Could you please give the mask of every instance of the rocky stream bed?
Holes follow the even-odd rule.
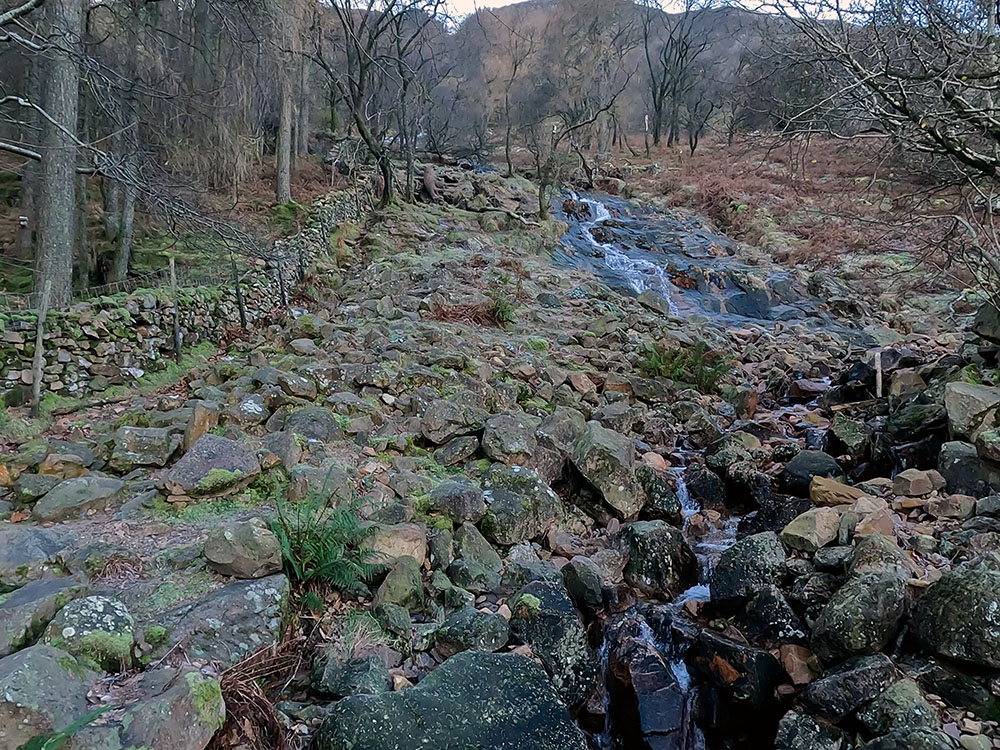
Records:
[[[1000,747],[1000,375],[995,370],[1000,330],[996,314],[941,323],[935,335],[905,333],[879,300],[850,300],[840,280],[772,266],[754,249],[720,236],[705,224],[606,196],[565,195],[558,206],[564,225],[523,222],[534,198],[530,185],[485,171],[441,170],[442,205],[395,206],[340,240],[344,265],[319,263],[309,271],[313,295],[169,391],[77,412],[4,457],[0,471],[0,747],[11,748],[77,722],[68,750],[314,747],[320,750],[516,748],[520,750],[777,748],[807,750]],[[278,502],[303,503],[320,492],[336,505],[360,498],[381,572],[358,597],[322,590],[310,598],[289,578],[271,522]],[[680,350],[729,359],[722,381],[697,387],[650,370],[650,353]],[[483,324],[500,297],[513,315],[505,326]]]

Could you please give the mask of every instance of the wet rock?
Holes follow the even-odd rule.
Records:
[[[491,652],[498,650],[507,644],[510,634],[510,627],[507,619],[500,615],[476,610],[471,607],[465,607],[449,616],[434,634],[434,642],[436,650],[446,659],[457,653],[468,650]]]
[[[622,519],[634,516],[642,509],[645,499],[636,479],[633,457],[634,449],[632,441],[620,434],[607,429],[595,421],[591,421],[582,435],[573,445],[570,458],[574,466],[586,480],[600,492],[603,499]]]
[[[790,548],[812,553],[837,539],[840,526],[840,516],[838,512],[831,508],[820,507],[809,510],[798,516],[784,527],[781,532],[781,541]]]
[[[477,595],[496,593],[501,591],[501,575],[496,571],[491,569],[480,563],[467,559],[459,559],[451,563],[447,569],[447,576],[460,588]]]
[[[509,466],[517,465],[524,466],[529,464],[537,450],[537,442],[535,431],[541,421],[522,412],[508,412],[489,418],[485,423],[482,441],[482,448],[487,457]]]
[[[712,602],[722,609],[733,609],[749,600],[752,596],[767,586],[781,579],[785,558],[784,549],[777,535],[772,532],[764,532],[740,540],[723,552],[713,572],[710,586]]]
[[[204,434],[195,444],[171,469],[164,480],[168,490],[174,494],[196,497],[211,497],[230,494],[250,484],[260,474],[260,468],[256,455],[238,442],[212,434]]]
[[[775,750],[841,750],[845,747],[843,734],[841,730],[835,727],[822,726],[813,718],[805,714],[795,711],[790,711],[780,720],[775,741]]]
[[[649,596],[671,600],[695,581],[697,564],[695,557],[680,531],[662,521],[649,521],[630,524],[625,531],[625,539],[628,547],[629,559],[624,570],[625,581]]]
[[[409,556],[404,556],[397,559],[376,592],[373,602],[373,607],[382,604],[394,604],[405,608],[411,613],[423,609],[424,603],[424,594],[420,564],[413,558]]]
[[[831,597],[813,628],[811,649],[826,664],[834,664],[850,656],[878,653],[895,637],[906,607],[906,594],[904,582],[893,573],[868,573],[851,578]]]
[[[68,577],[51,577],[33,581],[10,593],[0,597],[0,658],[28,646],[39,638],[48,624],[65,604],[89,593],[89,585],[83,576]]]
[[[858,719],[869,733],[876,736],[884,735],[895,731],[906,730],[910,731],[921,728],[939,728],[941,724],[937,711],[925,698],[917,682],[911,679],[901,679],[891,684],[876,698],[858,712]]]
[[[806,687],[800,697],[801,702],[809,712],[833,723],[838,723],[861,706],[876,698],[885,688],[901,676],[889,658],[882,654],[870,656],[856,657],[846,661]]]
[[[118,478],[89,475],[62,481],[36,503],[32,509],[32,516],[41,522],[55,522],[77,517],[91,510],[104,509],[119,498],[125,484]]]
[[[469,651],[455,655],[410,689],[379,696],[355,696],[338,702],[325,720],[316,738],[316,750],[389,750],[407,747],[445,748],[450,747],[509,747],[524,750],[586,750],[587,744],[582,732],[574,725],[540,666],[516,654],[491,654]]]
[[[544,665],[559,696],[570,706],[576,705],[586,698],[596,682],[599,671],[599,665],[596,655],[590,647],[582,624],[570,598],[560,583],[535,581],[522,588],[509,602],[511,613],[510,628],[512,637],[522,643],[527,644]]]
[[[938,489],[942,489],[945,485],[944,478],[935,471],[922,471],[915,469],[906,469],[895,476],[893,482],[893,492],[898,495],[913,497],[927,495]]]
[[[919,729],[913,730],[903,729],[875,739],[862,746],[860,750],[953,750],[954,745],[947,735],[941,732],[930,729]]]
[[[541,537],[550,529],[561,516],[562,504],[558,496],[532,471],[519,466],[493,466],[483,481],[483,493],[488,507],[479,525],[486,537],[498,544],[511,545]]]
[[[246,579],[261,578],[281,571],[283,562],[279,541],[266,522],[258,517],[244,522],[234,522],[225,524],[210,532],[205,542],[203,554],[210,568],[223,575]]]
[[[310,680],[310,686],[315,693],[337,699],[354,695],[376,695],[387,692],[392,688],[392,680],[383,658],[376,654],[364,654],[348,658],[335,647],[328,647],[319,651],[313,662]]]
[[[109,672],[119,672],[131,666],[135,644],[135,622],[125,606],[117,600],[102,596],[90,596],[67,603],[50,622],[44,634],[44,642],[72,654],[81,661]]]
[[[114,445],[108,465],[116,471],[124,474],[138,467],[162,467],[166,465],[182,443],[182,436],[166,428],[143,428],[126,426],[118,429],[114,436]]]
[[[454,547],[456,557],[466,561],[474,562],[481,565],[491,571],[498,573],[503,568],[503,562],[498,554],[477,528],[470,523],[464,522],[454,533]]]
[[[992,342],[1000,342],[1000,310],[995,306],[989,303],[985,303],[978,311],[973,322],[972,328],[975,333]]]
[[[813,477],[842,478],[843,472],[835,458],[821,451],[805,450],[800,452],[785,465],[782,474],[782,482],[786,491],[792,494],[804,497],[809,496],[810,487]]]
[[[785,495],[773,495],[763,502],[757,511],[743,518],[740,522],[738,530],[740,535],[748,535],[768,531],[780,532],[790,523],[804,513],[814,509],[812,502],[806,498],[798,498]]]
[[[728,705],[743,711],[759,709],[770,705],[773,700],[774,690],[785,678],[784,670],[779,662],[768,652],[737,643],[704,629],[685,655],[685,661],[692,672],[708,682]]]
[[[724,507],[726,503],[726,489],[723,480],[714,472],[702,464],[694,463],[687,467],[685,474],[685,481],[691,495],[702,502],[703,507],[712,508]]]
[[[0,659],[0,735],[5,747],[17,748],[37,736],[61,730],[93,711],[87,700],[87,692],[97,674],[66,652],[48,645],[38,644]]]
[[[911,575],[911,564],[903,551],[899,549],[894,540],[880,534],[871,534],[860,541],[854,549],[849,571],[852,576],[858,576],[870,573],[886,573],[895,575],[905,580]]]
[[[944,402],[947,413],[949,431],[953,438],[961,440],[974,439],[980,428],[996,426],[996,409],[1000,406],[1000,388],[955,381],[947,384],[945,388]]]
[[[157,623],[165,627],[168,634],[167,640],[155,653],[162,654],[175,647],[190,658],[200,658],[230,666],[253,652],[276,642],[279,635],[283,610],[288,593],[288,581],[284,575],[279,574],[260,579],[234,582],[197,600],[156,616]]]
[[[682,511],[681,504],[675,492],[662,473],[646,465],[642,465],[636,469],[636,476],[648,500],[641,513],[642,520],[661,520],[676,525],[680,525],[682,520]]]
[[[448,399],[439,399],[429,404],[422,417],[421,424],[421,431],[425,439],[437,445],[442,445],[457,437],[468,435],[482,430],[488,417],[481,401],[474,393],[463,391]]]
[[[756,643],[768,646],[791,643],[805,643],[807,630],[799,617],[790,606],[779,588],[774,585],[765,585],[747,603],[744,609],[735,617],[734,622],[741,632]]]
[[[911,620],[912,633],[923,647],[943,656],[991,668],[1000,668],[1000,630],[997,626],[997,614],[1000,610],[1000,554],[992,552],[948,571],[937,581],[931,585],[915,604]]]
[[[536,434],[541,444],[546,445],[566,456],[571,453],[574,445],[587,430],[587,421],[581,412],[575,409],[566,407],[559,407],[550,415],[543,419],[536,430]]]

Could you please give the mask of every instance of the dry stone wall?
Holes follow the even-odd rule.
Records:
[[[173,358],[174,299],[169,287],[109,296],[78,303],[67,309],[50,311],[45,319],[43,391],[66,395],[97,393],[111,386],[134,382]],[[342,222],[358,218],[358,203],[347,193],[337,193],[320,200],[311,210],[308,226],[292,238],[276,242],[274,256],[283,260],[253,260],[240,281],[249,326],[270,321],[282,301],[277,268],[279,261],[289,293],[298,279],[300,254],[305,265],[328,250],[330,231]],[[215,341],[226,327],[239,326],[240,316],[235,286],[224,285],[179,288],[177,297],[183,350],[203,341]],[[0,388],[15,394],[32,383],[32,360],[34,355],[36,315],[33,311],[0,313]]]

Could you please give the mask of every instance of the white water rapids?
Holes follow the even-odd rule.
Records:
[[[592,217],[590,221],[580,223],[583,234],[594,247],[599,250],[607,267],[624,278],[632,289],[637,294],[647,290],[652,290],[660,294],[667,302],[670,314],[678,315],[679,311],[671,293],[672,284],[663,267],[644,259],[630,257],[610,243],[601,243],[594,236],[590,230],[612,217],[606,205],[600,201],[571,193],[573,200],[588,205]]]

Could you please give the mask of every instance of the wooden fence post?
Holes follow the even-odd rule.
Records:
[[[175,258],[171,256],[169,259],[169,269],[174,311],[173,322],[173,337],[175,360],[177,364],[181,364],[182,355],[181,352],[181,335],[179,311],[179,300],[178,287],[176,273]]]
[[[51,291],[51,281],[46,280],[43,289],[37,313],[35,348],[32,367],[32,397],[30,413],[33,418],[40,415],[41,388],[44,365],[44,332],[46,319]]]

